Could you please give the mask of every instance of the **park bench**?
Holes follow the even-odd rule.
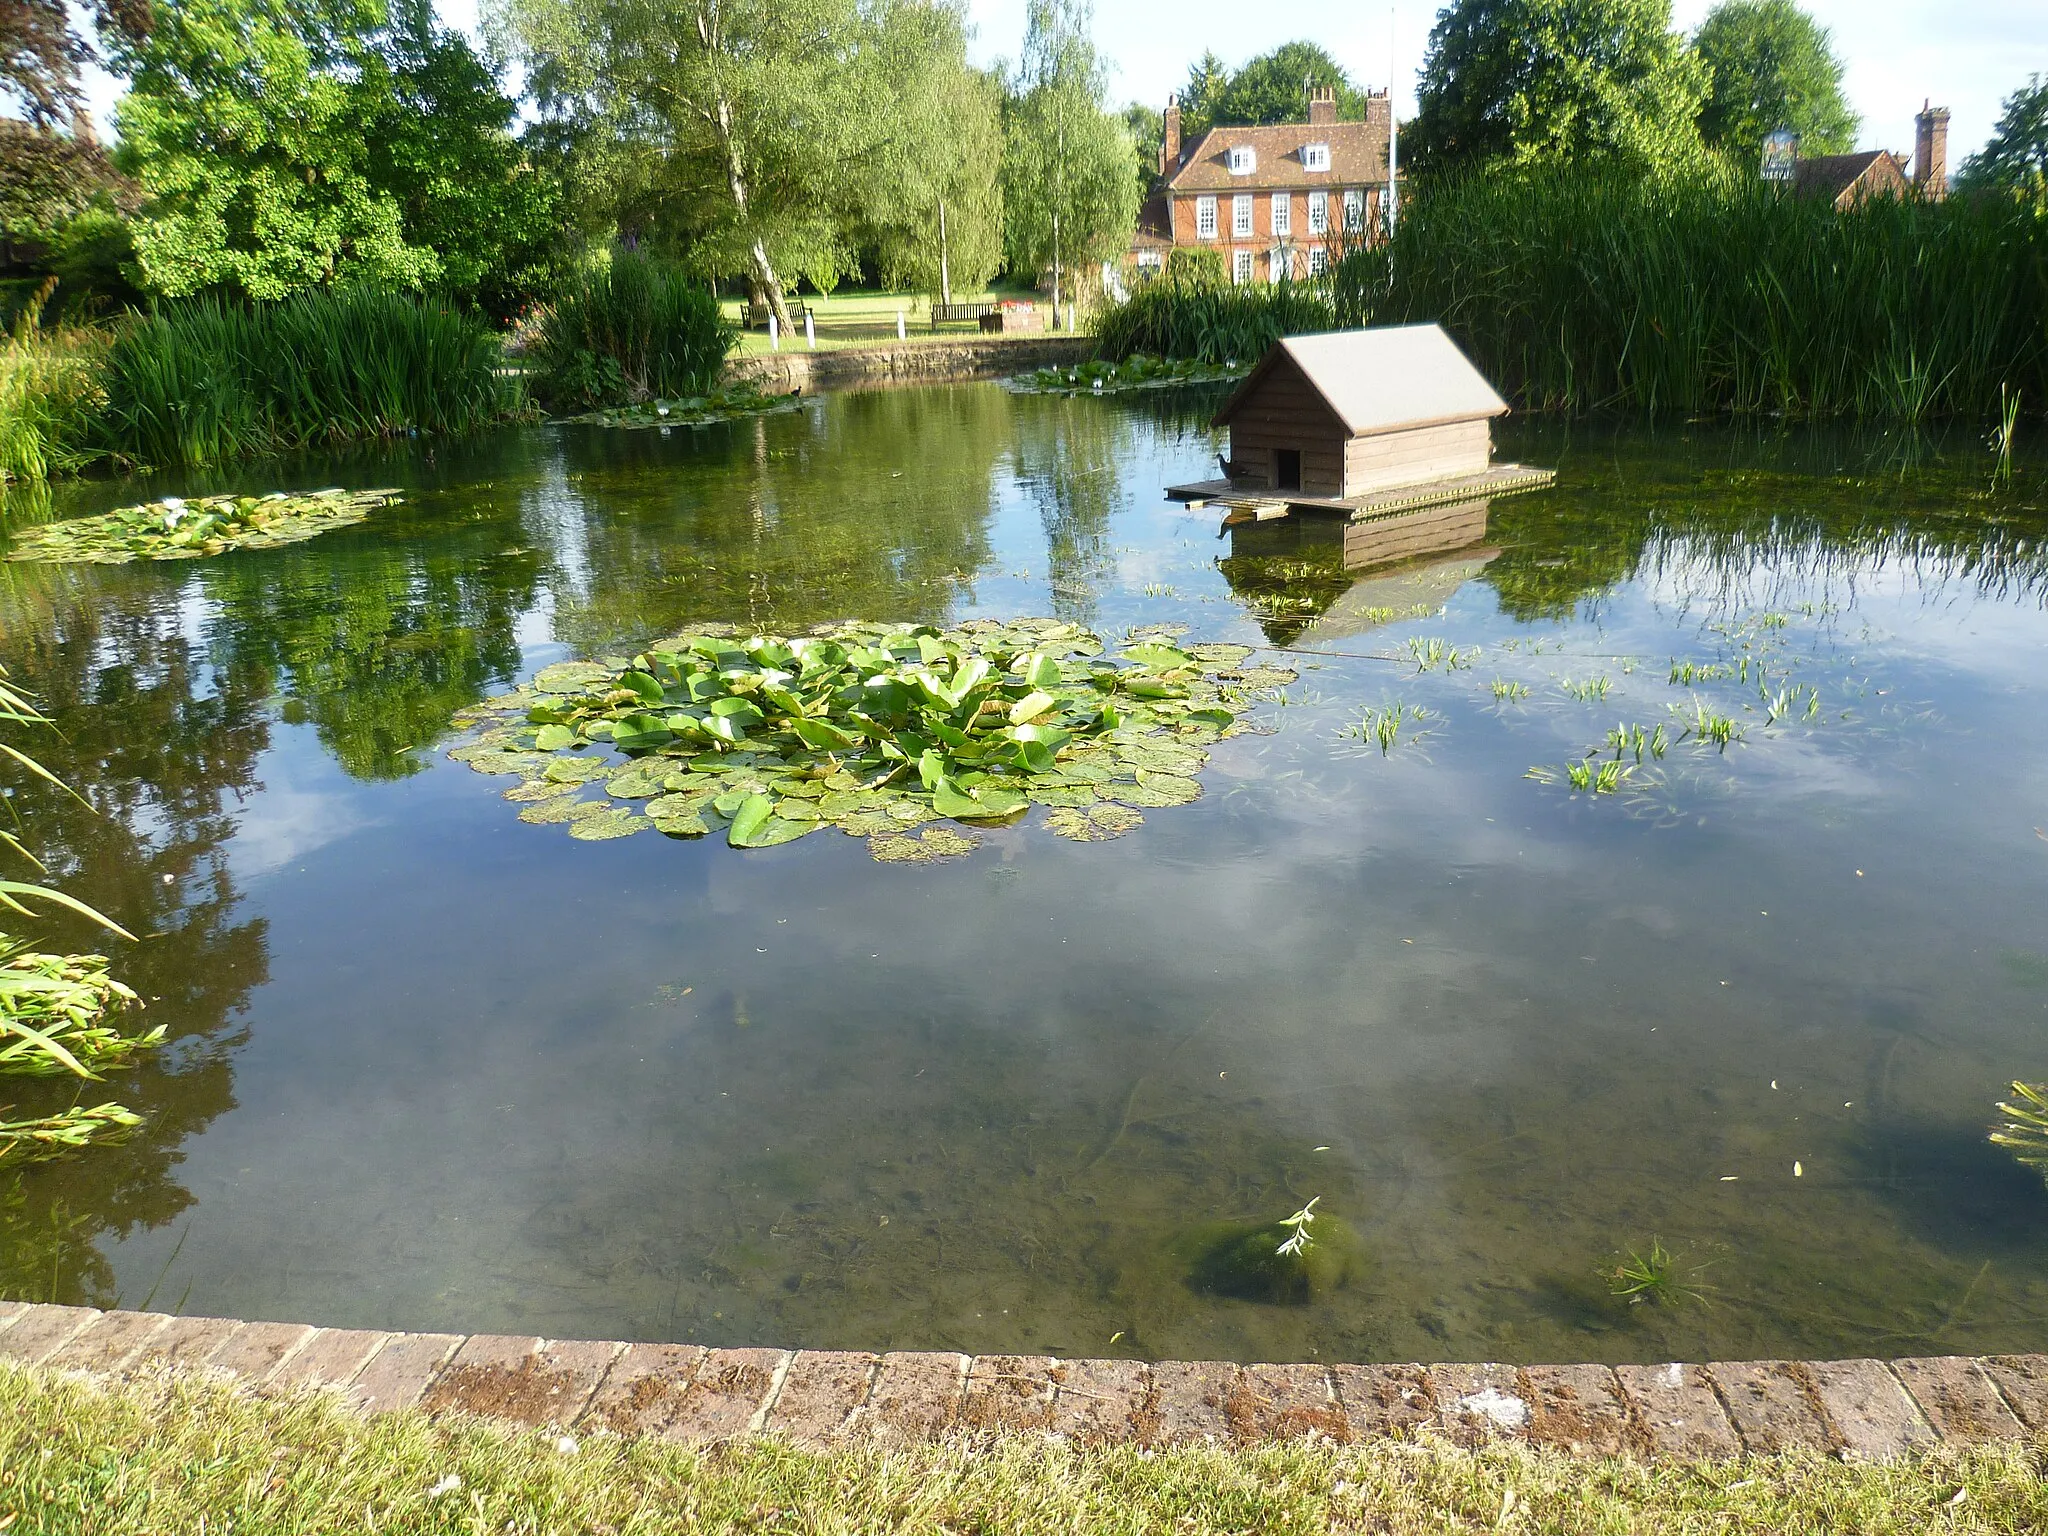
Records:
[[[813,313],[810,307],[798,299],[786,295],[784,302],[789,316],[792,330],[800,331]],[[747,313],[747,329],[752,330],[767,330],[773,309],[766,305],[755,306],[750,303]]]
[[[934,303],[931,307],[931,323],[934,330],[942,323],[955,322],[979,322],[996,311],[997,305],[990,302],[962,302],[958,303]]]

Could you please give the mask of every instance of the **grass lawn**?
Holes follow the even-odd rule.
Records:
[[[0,1363],[0,1532],[101,1536],[267,1536],[271,1533],[561,1533],[746,1532],[1115,1533],[1508,1532],[1647,1536],[1651,1533],[2037,1533],[2048,1529],[2048,1444],[1950,1453],[1899,1466],[1854,1466],[1812,1455],[1686,1465],[1581,1460],[1506,1445],[1472,1453],[1441,1444],[1293,1445],[1251,1450],[1077,1450],[1026,1437],[890,1451],[869,1446],[817,1454],[762,1440],[699,1451],[653,1442],[506,1430],[476,1421],[405,1413],[364,1421],[320,1396],[266,1400],[208,1382],[154,1378],[110,1388]]]
[[[930,300],[928,295],[870,290],[841,290],[828,297],[806,294],[800,300],[814,310],[818,351],[896,340],[897,313],[903,314],[907,340],[972,339],[981,335],[975,323],[950,322],[934,331],[930,319]],[[955,291],[955,303],[1025,300],[1047,308],[1046,296],[1019,289],[996,289],[973,293]],[[743,333],[735,355],[755,355],[770,351],[766,329]],[[724,313],[737,325],[744,325],[746,305],[744,300],[726,299],[723,304]],[[800,320],[795,335],[781,337],[782,350],[804,350],[805,346]],[[791,298],[792,311],[799,300]]]

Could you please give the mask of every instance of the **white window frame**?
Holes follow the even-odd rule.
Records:
[[[1289,192],[1276,192],[1270,196],[1270,233],[1275,237],[1287,237],[1292,235],[1292,198]]]
[[[1253,275],[1253,260],[1254,254],[1251,250],[1239,248],[1233,252],[1233,264],[1232,277],[1235,284],[1242,285],[1250,283]]]
[[[1212,240],[1218,238],[1217,199],[1214,195],[1202,195],[1195,199],[1195,230],[1197,239]]]
[[[1254,196],[1247,192],[1233,195],[1233,239],[1253,236]]]
[[[1244,175],[1253,174],[1257,168],[1257,157],[1255,147],[1248,145],[1235,145],[1228,150],[1228,167],[1231,175]]]
[[[1364,228],[1365,210],[1365,194],[1362,188],[1350,188],[1344,190],[1344,225],[1346,232],[1353,233],[1361,232]]]
[[[1318,278],[1327,274],[1329,265],[1327,249],[1321,246],[1314,246],[1309,249],[1309,277]]]
[[[1302,157],[1305,169],[1312,172],[1328,172],[1331,167],[1331,151],[1328,143],[1316,143],[1303,146]]]
[[[1317,189],[1308,193],[1308,233],[1312,236],[1320,237],[1328,233],[1328,193]]]

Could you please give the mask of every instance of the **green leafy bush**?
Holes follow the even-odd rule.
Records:
[[[654,399],[707,395],[714,389],[737,334],[708,289],[667,264],[637,253],[616,251],[608,263],[584,270],[566,286],[542,321],[533,353],[536,392],[551,409],[588,409],[635,404]]]
[[[102,399],[100,379],[109,339],[103,331],[82,327],[43,328],[34,322],[42,302],[34,299],[0,339],[0,486],[11,480],[36,481],[83,464],[92,457],[91,434]]]
[[[1337,315],[1327,295],[1315,287],[1285,282],[1273,285],[1216,285],[1197,269],[1190,274],[1177,270],[1136,289],[1127,300],[1107,306],[1096,318],[1097,353],[1106,360],[1120,362],[1139,354],[1229,367],[1254,362],[1280,337],[1333,329]]]

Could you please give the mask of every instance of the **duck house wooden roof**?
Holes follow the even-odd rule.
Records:
[[[1440,327],[1430,324],[1295,336],[1276,342],[1218,412],[1214,424],[1231,429],[1230,479],[1249,488],[1343,499],[1486,472],[1491,461],[1490,420],[1507,412],[1507,404]]]

